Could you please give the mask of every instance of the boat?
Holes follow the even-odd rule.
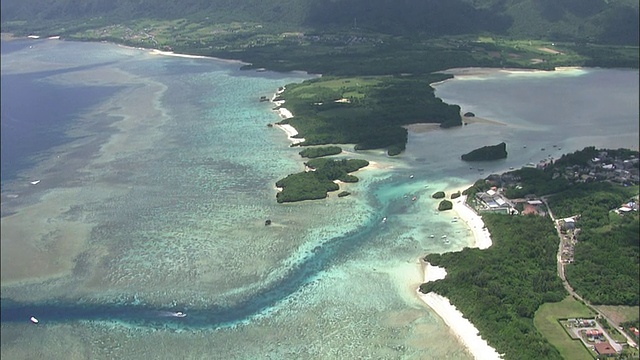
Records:
[[[432,234],[428,237],[433,238],[434,238],[434,235]]]
[[[30,184],[35,185],[36,185],[42,181],[40,180],[33,180],[35,181],[31,181]]]
[[[414,177],[413,173],[411,176],[410,174],[410,179],[413,179]]]
[[[414,201],[418,199],[416,198],[418,197],[414,196],[412,197],[412,201]]]
[[[442,239],[446,239],[447,237],[447,235],[442,235],[441,237]]]
[[[34,324],[38,324],[39,322],[39,321],[35,316],[31,316],[33,317],[30,317],[30,321]]]
[[[387,217],[384,217],[382,220],[382,222],[386,222],[387,221]]]
[[[177,317],[181,318],[186,317],[186,313],[184,313],[180,311],[176,312],[175,311],[172,315],[175,317]]]

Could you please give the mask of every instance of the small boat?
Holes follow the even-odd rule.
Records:
[[[35,181],[31,181],[30,184],[35,185],[36,185],[42,181],[40,180],[33,180]]]
[[[412,197],[412,201],[414,201],[418,199],[416,198],[418,197],[414,196]]]
[[[441,237],[442,239],[446,239],[447,237],[447,235],[442,235]]]
[[[433,238],[434,238],[434,235],[432,234],[428,237]]]
[[[31,318],[30,316],[30,321],[34,324],[38,324],[39,322],[39,321],[36,317],[32,316]]]
[[[174,312],[173,315],[175,317],[180,317],[178,318],[186,317],[186,313],[184,313],[180,311],[176,312]]]
[[[387,221],[387,217],[384,217],[382,220],[383,223]]]
[[[410,179],[413,179],[414,177],[414,176],[412,173],[410,176]]]

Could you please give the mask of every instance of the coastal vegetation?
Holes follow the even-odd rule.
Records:
[[[439,123],[442,128],[462,125],[459,106],[446,104],[434,96],[434,89],[428,84],[450,78],[450,75],[440,74],[425,75],[342,77],[325,77],[304,81],[303,83],[287,85],[287,90],[275,100],[285,100],[287,109],[294,113],[295,117],[287,119],[280,122],[292,125],[305,140],[299,146],[313,145],[354,143],[356,150],[387,148],[389,155],[396,155],[405,149],[407,138],[407,130],[401,126],[419,122],[426,123]]]
[[[348,174],[368,165],[369,161],[358,159],[347,159],[337,160],[320,158],[310,160],[306,165],[311,169],[309,171],[292,174],[276,182],[276,186],[283,189],[276,196],[278,203],[302,201],[326,198],[328,193],[339,190],[339,185],[334,181],[337,180],[344,182],[357,182],[358,178],[350,174]]]
[[[432,198],[437,199],[441,199],[445,197],[446,196],[444,191],[438,191],[433,194],[432,193]]]
[[[451,201],[447,200],[443,200],[439,203],[438,208],[438,210],[441,211],[451,210],[453,208],[453,204]]]
[[[576,313],[594,314],[588,307],[570,298],[557,303],[567,295],[556,273],[556,257],[559,239],[554,226],[548,216],[483,213],[482,219],[492,235],[493,246],[487,250],[465,249],[457,253],[427,255],[424,259],[434,265],[446,267],[448,275],[444,280],[423,284],[420,289],[424,293],[432,291],[445,296],[473,322],[494,348],[507,354],[506,358],[535,358],[536,352],[541,351],[539,358],[561,358],[556,351],[564,358],[581,358],[590,352],[580,343],[558,335],[564,332],[557,319],[571,317]],[[565,276],[576,293],[592,304],[629,305],[638,307],[640,282],[637,275],[640,271],[640,233],[638,211],[617,212],[620,205],[638,203],[638,152],[626,149],[608,150],[589,147],[535,168],[524,168],[479,180],[462,193],[472,197],[495,186],[502,188],[509,197],[544,197],[555,218],[576,218],[577,238],[572,264],[565,264]],[[539,332],[531,329],[533,323]],[[550,351],[548,341],[554,344]],[[537,341],[538,336],[548,339]],[[614,337],[617,330],[612,328]]]
[[[486,161],[502,159],[507,158],[506,143],[502,142],[502,143],[495,145],[490,146],[486,146],[473,150],[470,152],[462,155],[461,159],[465,161]]]
[[[326,147],[313,147],[307,148],[298,153],[304,158],[315,158],[320,157],[340,154],[342,152],[342,148],[335,146],[330,146]]]
[[[433,74],[446,69],[460,67],[530,68],[552,70],[559,66],[638,67],[638,2],[627,0],[608,2],[595,0],[584,3],[571,0],[552,1],[516,0],[507,2],[458,0],[444,2],[415,2],[391,6],[384,0],[363,1],[289,0],[285,4],[271,0],[247,0],[242,6],[223,0],[190,0],[179,6],[167,1],[123,1],[106,5],[97,0],[89,0],[78,6],[67,0],[56,0],[46,3],[31,0],[16,2],[2,2],[2,31],[24,35],[33,34],[85,41],[109,41],[132,46],[174,51],[183,53],[241,60],[248,63],[244,69],[264,68],[277,71],[300,70],[339,78],[319,79],[298,86],[300,94],[291,94],[292,85],[283,96],[296,117],[283,122],[292,124],[306,140],[302,145],[356,143],[356,149],[386,148],[389,155],[397,155],[405,149],[408,132],[401,126],[418,122],[437,123],[446,128],[462,124],[457,105],[444,104],[434,96],[430,83],[443,80],[448,76]]]
[[[507,67],[551,70],[559,66],[638,67],[638,0],[600,1],[548,0],[414,2],[392,6],[386,0],[357,1],[248,0],[241,6],[222,0],[107,2],[96,0],[77,2],[68,0],[40,1],[0,1],[2,30],[20,35],[61,35],[64,40],[109,41],[126,45],[248,61],[245,69],[265,68],[277,71],[301,70],[324,75],[322,79],[287,86],[287,91],[279,96],[296,116],[288,120],[306,140],[300,145],[356,144],[356,149],[386,148],[390,156],[404,151],[408,133],[402,126],[419,122],[439,123],[443,128],[461,125],[460,108],[437,100],[429,84],[451,77],[432,73],[455,67]],[[567,295],[555,273],[558,242],[552,222],[546,217],[486,214],[482,218],[492,234],[493,246],[488,250],[466,249],[456,253],[427,255],[427,261],[447,268],[448,278],[420,286],[423,292],[434,291],[449,298],[477,327],[492,346],[509,358],[561,359],[565,350],[551,346],[541,325],[535,324],[534,315],[542,304],[560,301]],[[566,157],[543,169],[524,168],[511,173],[519,182],[505,191],[509,198],[519,198],[531,194],[546,195],[556,216],[580,215],[581,234],[575,252],[575,263],[567,268],[567,276],[578,293],[594,303],[638,304],[638,213],[622,216],[608,212],[638,191],[637,187],[584,182],[564,176],[567,167],[588,166],[595,148]],[[275,184],[283,190],[276,195],[278,203],[325,198],[328,192],[340,189],[335,180],[352,182],[358,179],[350,173],[368,164],[365,160],[333,160],[317,158],[307,164],[314,170],[290,175]],[[483,179],[462,194],[484,191],[491,186]]]
[[[495,214],[485,214],[482,219],[492,235],[493,246],[485,250],[466,248],[459,252],[427,255],[424,259],[433,265],[445,267],[447,271],[447,278],[420,285],[420,292],[427,293],[432,291],[448,298],[479,330],[488,343],[500,353],[505,353],[505,359],[523,359],[532,358],[561,359],[561,355],[534,326],[533,319],[536,311],[543,303],[560,301],[566,297],[567,293],[556,273],[556,256],[559,239],[549,218],[534,216],[514,216]]]

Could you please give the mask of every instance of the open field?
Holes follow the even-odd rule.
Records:
[[[640,306],[617,306],[601,305],[595,307],[616,323],[620,323],[635,320],[639,318],[640,310]]]
[[[563,357],[568,360],[580,360],[593,358],[592,352],[586,349],[580,340],[572,340],[559,323],[557,319],[564,318],[585,318],[594,317],[595,313],[589,309],[583,304],[569,296],[560,302],[543,304],[536,312],[534,318],[534,325],[552,345],[556,347]]]

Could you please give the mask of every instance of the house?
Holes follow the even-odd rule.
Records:
[[[588,341],[603,340],[604,338],[603,332],[601,330],[595,329],[591,329],[586,331],[586,336],[588,340]]]
[[[615,349],[607,342],[602,342],[594,345],[594,348],[597,354],[600,356],[600,355],[605,356],[615,356],[617,353]]]
[[[566,218],[562,220],[561,224],[563,229],[568,230],[574,230],[575,228],[575,220],[572,218]]]
[[[595,326],[595,320],[589,319],[578,319],[578,326],[581,327],[590,327]]]

